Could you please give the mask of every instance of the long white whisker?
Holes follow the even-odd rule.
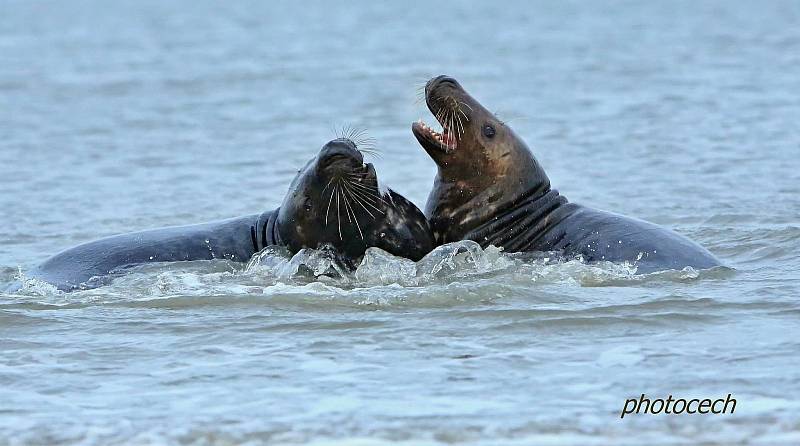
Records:
[[[373,220],[376,218],[374,214],[366,208],[362,202],[363,198],[359,198],[353,190],[349,189],[349,184],[348,186],[348,190],[349,190],[354,201],[360,205],[373,219]]]
[[[349,173],[346,173],[345,176],[358,182],[363,185],[370,184],[363,181],[361,180],[367,180],[371,182],[371,183],[375,182],[376,184],[376,179],[366,178],[366,174],[362,173],[352,172]]]
[[[379,189],[374,186],[370,186],[350,180],[349,184],[354,187],[356,191],[360,192],[366,195],[370,198],[376,199],[379,194]]]
[[[340,205],[339,189],[337,186],[337,215],[338,229],[340,237],[340,241],[344,241],[343,240],[341,229]]]
[[[454,118],[454,111],[453,111],[450,116],[449,136],[448,141],[448,145],[451,146],[454,150],[455,146],[455,134],[453,134],[457,132],[457,129],[455,129]]]
[[[347,208],[348,212],[348,219],[351,212],[353,216],[351,222],[351,224],[354,220],[356,225],[359,232],[361,238],[364,240],[363,234],[362,232],[356,215],[350,204],[346,194],[345,195],[345,204]]]
[[[331,184],[333,180],[333,178],[331,178],[331,180],[326,184],[325,188],[321,191],[320,195],[322,196],[327,189]]]
[[[353,186],[358,188],[362,191],[369,194],[374,192],[377,196],[379,191],[379,190],[377,186],[373,185],[369,185],[362,183],[354,182],[350,182]]]
[[[347,190],[345,186],[344,188],[344,183],[343,182],[342,195],[343,201],[345,205],[346,215],[348,219],[348,220],[352,225],[353,221],[350,214],[348,210],[349,207],[348,202]]]
[[[360,199],[361,197],[364,203],[372,208],[376,211],[380,213],[385,215],[385,212],[376,206],[379,203],[384,203],[382,199],[379,201],[370,201],[375,199],[375,197],[369,196],[364,196],[364,192],[360,192],[356,189],[357,190],[352,190],[353,193],[359,195]]]
[[[326,213],[325,222],[326,227],[328,224],[328,217],[335,190],[338,186],[337,184],[332,191],[330,197],[329,202]]]

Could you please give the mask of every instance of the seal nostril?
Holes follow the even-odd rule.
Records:
[[[344,138],[331,141],[323,147],[319,155],[319,165],[323,167],[331,166],[335,164],[348,165],[352,167],[363,163],[363,156],[357,149],[354,143],[348,139]]]
[[[449,76],[445,75],[440,75],[428,81],[426,85],[426,94],[428,94],[434,89],[439,88],[444,86],[455,87],[459,86],[458,82],[453,78]]]

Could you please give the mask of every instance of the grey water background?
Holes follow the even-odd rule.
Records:
[[[432,75],[449,73],[525,138],[561,193],[570,200],[647,219],[680,231],[712,250],[730,269],[706,272],[682,271],[637,278],[626,265],[560,263],[473,249],[455,256],[446,247],[419,264],[376,254],[350,278],[315,280],[296,271],[304,260],[272,252],[247,267],[219,262],[147,267],[99,289],[64,295],[40,285],[0,297],[0,444],[295,444],[692,444],[796,444],[800,441],[799,360],[800,276],[800,2],[705,2],[200,2],[2,1],[0,19],[0,285],[60,250],[103,236],[140,229],[221,219],[276,208],[297,169],[345,124],[367,128],[383,153],[374,163],[382,180],[423,207],[436,170],[409,132],[412,120],[434,121],[415,92]],[[731,393],[739,401],[734,415],[618,417],[625,399],[639,395],[716,398]]]

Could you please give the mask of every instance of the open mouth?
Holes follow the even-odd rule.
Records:
[[[431,113],[435,116],[437,123],[441,125],[441,131],[438,131],[420,119],[412,125],[412,131],[422,146],[429,152],[433,150],[442,153],[448,154],[457,149],[459,139],[465,132],[465,126],[469,120],[469,116],[461,106],[469,107],[459,97],[464,93],[463,89],[456,80],[448,76],[442,75],[429,80],[424,88],[425,101]]]
[[[348,181],[360,184],[366,187],[377,185],[377,174],[373,164],[365,162],[363,153],[351,140],[344,138],[340,138],[329,143],[323,148],[321,154],[320,166],[334,179],[347,179]]]
[[[364,175],[363,176],[359,181],[369,180],[373,181],[377,181],[377,174],[375,169],[372,163],[367,163],[364,165],[364,169],[363,171]]]
[[[439,123],[443,126],[441,132],[436,131],[420,119],[416,122],[412,124],[412,131],[423,146],[427,149],[435,149],[449,154],[457,148],[457,139],[451,128],[445,123]]]
[[[373,186],[377,184],[377,173],[372,163],[363,163],[361,166],[353,167],[345,174],[349,181],[358,183],[367,186]]]

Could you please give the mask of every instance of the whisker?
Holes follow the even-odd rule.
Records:
[[[511,114],[502,113],[498,111],[495,113],[495,117],[499,120],[504,124],[510,123],[511,121],[527,120],[531,119],[528,116]]]
[[[377,140],[367,134],[367,129],[354,129],[348,136],[351,141],[356,145],[357,150],[365,154],[368,154],[376,158],[380,158],[381,154],[377,147]]]
[[[375,215],[364,206],[364,204],[360,201],[364,199],[363,198],[359,198],[351,189],[350,191],[352,195],[351,196],[356,203],[359,204],[375,221]]]
[[[342,233],[341,228],[340,206],[340,203],[339,190],[337,186],[337,215],[338,229],[340,237],[340,241],[343,241]]]
[[[352,177],[347,180],[349,184],[364,192],[364,193],[371,194],[379,195],[379,188],[377,184],[372,184],[360,182],[358,178]]]
[[[420,86],[416,87],[415,95],[416,97],[415,104],[418,104],[425,101],[426,99],[426,91],[427,81],[428,80],[424,81],[423,82]]]
[[[373,194],[378,195],[378,188],[374,186],[370,185],[365,185],[356,181],[349,180],[349,184],[352,186],[368,195]]]
[[[460,114],[456,114],[458,126],[458,130],[456,139],[460,139],[464,132],[464,128],[463,123],[461,119],[461,115]]]
[[[327,228],[328,222],[328,217],[330,210],[331,204],[332,202],[335,189],[338,188],[338,184],[334,186],[334,188],[331,193],[328,206],[327,208],[325,220],[325,225]]]
[[[348,220],[352,225],[353,221],[348,210],[349,207],[348,204],[347,190],[343,182],[342,185],[342,195],[343,201],[345,205],[346,215],[348,219]]]
[[[365,191],[366,192],[375,192],[377,193],[379,189],[377,184],[370,184],[351,180],[351,184],[356,187]]]
[[[454,121],[455,117],[454,112],[452,113],[450,117],[450,133],[449,131],[450,136],[448,139],[448,145],[451,145],[454,150],[456,142],[455,144],[456,139],[455,134],[457,134],[457,130],[454,129],[455,127]]]
[[[346,193],[345,195],[345,204],[347,208],[348,212],[348,219],[350,219],[350,215],[352,212],[353,217],[351,221],[351,224],[354,220],[357,226],[361,239],[364,240],[363,234],[361,230],[360,225],[354,211],[350,205]]]
[[[356,142],[357,147],[361,150],[362,149],[373,150],[377,150],[377,141],[373,139],[370,139],[366,140],[360,140]]]
[[[353,126],[353,128],[352,126],[348,135],[348,139],[355,142],[365,135],[366,131],[366,129]]]
[[[366,172],[347,172],[342,175],[352,178],[367,180],[371,182],[375,182],[377,181],[373,178],[368,178]]]
[[[335,133],[336,139],[343,139],[345,138],[348,131],[349,125],[350,124],[342,124],[342,125],[338,127],[335,129]]]
[[[331,180],[326,184],[325,188],[321,191],[320,195],[323,195],[324,193],[331,184],[333,182],[333,178],[331,178]]]
[[[370,201],[375,198],[373,197],[365,196],[364,193],[354,189],[355,190],[351,190],[353,193],[363,200],[363,203],[369,206],[376,211],[384,215],[386,215],[384,211],[377,207],[376,203],[383,203],[383,200],[372,202],[374,201]]]
[[[358,143],[372,143],[376,142],[376,139],[367,135],[366,130],[365,130],[361,132],[361,133],[354,141]]]

